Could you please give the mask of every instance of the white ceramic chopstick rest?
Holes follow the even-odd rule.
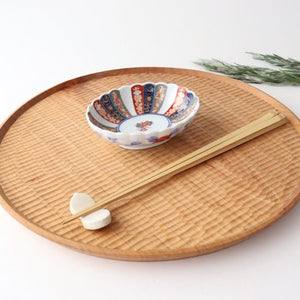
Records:
[[[100,209],[98,210],[80,218],[82,222],[84,228],[88,229],[89,230],[96,230],[104,227],[110,224],[111,222],[111,215],[109,210],[105,209]],[[83,193],[74,193],[70,201],[70,212],[73,214],[77,213],[90,206],[94,204],[95,202],[92,197],[87,194]]]

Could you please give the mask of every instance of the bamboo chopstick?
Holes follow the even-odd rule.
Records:
[[[272,110],[260,118],[222,137],[212,142],[207,145],[200,148],[167,165],[149,174],[134,182],[133,185],[138,185],[145,181],[147,181],[158,174],[167,170],[191,158],[196,156],[201,153],[212,148],[225,141],[247,130],[260,123],[269,120],[280,113],[276,110]],[[105,203],[110,200],[114,199],[120,195],[124,195],[125,191],[130,189],[131,192],[131,186],[128,186],[106,198],[101,200],[101,203]]]
[[[160,180],[169,178],[180,172],[192,167],[233,148],[273,129],[285,123],[286,123],[286,118],[277,111],[273,110],[262,117],[238,129],[191,153],[171,163],[166,166],[155,171],[130,185],[98,202],[84,210],[64,220],[63,224],[67,223],[79,217],[86,215],[115,200],[126,195],[131,192],[153,182]]]

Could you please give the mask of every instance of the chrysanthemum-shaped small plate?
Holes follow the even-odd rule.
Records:
[[[102,137],[111,142],[117,143],[122,147],[129,149],[142,149],[156,146],[167,141],[183,130],[192,120],[200,106],[199,100],[193,92],[184,87],[172,83],[168,84],[164,83],[153,83],[149,82],[141,84],[137,83],[130,86],[124,86],[118,89],[114,89],[102,95],[91,103],[88,107],[86,115],[90,127]]]

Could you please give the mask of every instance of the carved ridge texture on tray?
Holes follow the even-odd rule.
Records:
[[[187,257],[220,249],[242,240],[273,222],[289,208],[289,200],[293,205],[297,199],[291,198],[299,186],[300,170],[300,141],[299,134],[292,125],[288,124],[201,165],[176,176],[171,180],[157,186],[150,191],[113,210],[113,219],[111,225],[103,230],[94,232],[85,230],[78,220],[62,226],[62,219],[69,215],[69,199],[74,192],[84,192],[90,194],[96,201],[137,179],[259,117],[276,105],[283,109],[280,104],[266,95],[255,93],[253,88],[247,89],[247,85],[207,73],[186,70],[145,68],[118,72],[113,70],[109,77],[95,76],[85,81],[78,80],[51,94],[28,109],[11,124],[0,145],[0,182],[4,198],[2,203],[17,219],[30,228],[52,240],[92,254],[113,258],[133,260],[160,260]],[[146,81],[174,83],[185,86],[200,95],[202,106],[190,127],[166,144],[148,150],[128,151],[101,139],[89,128],[84,115],[87,105],[101,93],[123,85]]]

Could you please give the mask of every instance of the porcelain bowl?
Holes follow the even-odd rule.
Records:
[[[129,149],[143,149],[159,145],[169,140],[188,126],[199,109],[200,103],[196,95],[185,87],[170,83],[169,84],[161,82],[157,83],[148,82],[146,83],[137,83],[130,86],[123,86],[118,89],[114,89],[101,95],[90,104],[87,109],[86,116],[88,122],[91,128],[101,137],[111,142],[119,144],[121,147]]]

